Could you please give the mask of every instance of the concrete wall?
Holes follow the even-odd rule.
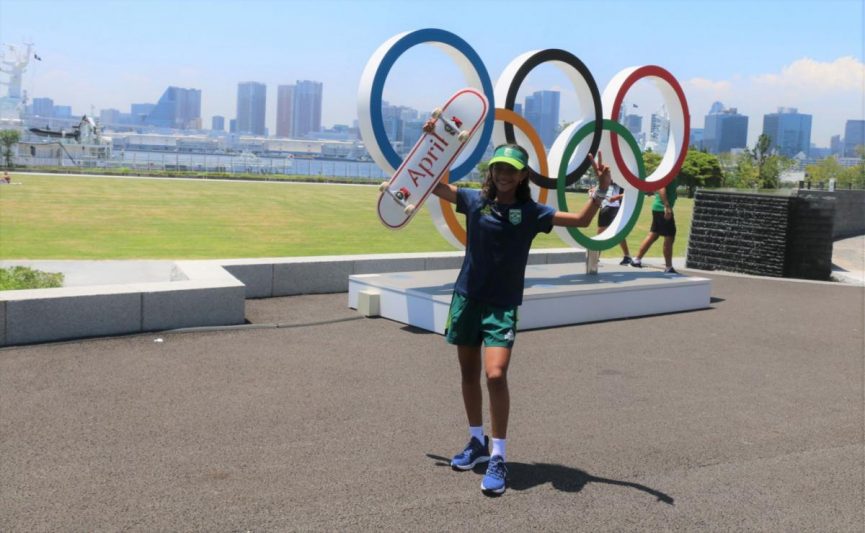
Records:
[[[304,294],[348,292],[348,276],[357,274],[452,269],[461,267],[464,252],[437,252],[430,253],[390,254],[285,258],[243,259],[211,261],[223,267],[246,285],[246,298],[264,298]],[[529,264],[543,264],[576,263],[585,261],[586,251],[569,248],[536,250],[530,253]]]
[[[798,198],[822,200],[827,199],[834,199],[833,238],[836,239],[865,234],[865,190],[837,190],[833,192],[800,189],[797,193]]]
[[[399,254],[229,260],[221,261],[179,261],[171,268],[170,281],[69,287],[52,289],[0,291],[0,346],[37,343],[100,336],[117,335],[195,327],[236,325],[245,323],[245,299],[303,294],[348,292],[348,275],[354,274],[459,268],[463,255],[462,251],[420,254]],[[567,248],[531,252],[530,264],[574,263],[585,261],[585,251]]]
[[[245,323],[245,285],[220,268],[212,274],[212,279],[195,279],[186,281],[9,291],[0,291],[0,304],[2,319],[0,345],[18,345],[90,337],[116,335],[192,327],[240,324]]]

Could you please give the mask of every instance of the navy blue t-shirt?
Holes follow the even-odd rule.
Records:
[[[556,209],[532,200],[521,203],[502,205],[486,200],[478,190],[459,188],[457,194],[457,211],[466,215],[467,233],[467,244],[465,257],[454,288],[457,293],[472,299],[501,307],[519,306],[522,301],[526,265],[531,244],[535,236],[540,232],[549,233],[552,228],[552,219]]]

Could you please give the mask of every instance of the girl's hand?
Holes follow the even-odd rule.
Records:
[[[608,189],[611,182],[611,175],[609,166],[603,164],[602,159],[602,155],[600,151],[597,152],[597,160],[593,157],[591,153],[588,154],[598,182],[598,189],[606,191]]]

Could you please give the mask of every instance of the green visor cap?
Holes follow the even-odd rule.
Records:
[[[508,146],[499,146],[495,151],[492,158],[489,161],[489,165],[496,163],[506,163],[512,166],[518,170],[521,170],[527,166],[527,156],[521,151],[515,148]]]

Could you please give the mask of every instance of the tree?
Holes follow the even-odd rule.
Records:
[[[717,187],[721,185],[723,175],[719,161],[717,157],[711,154],[700,151],[696,149],[689,149],[679,173],[679,184],[688,187],[688,197],[693,198],[697,186],[702,186]]]
[[[745,188],[750,189],[757,188],[759,184],[759,172],[750,153],[746,150],[740,156],[735,169],[735,179],[733,180],[733,185],[738,188]]]
[[[662,156],[656,153],[649,149],[643,153],[644,164],[645,168],[646,174],[649,175],[656,170],[662,160]]]
[[[738,186],[752,188],[757,187],[765,189],[774,189],[780,187],[780,176],[782,172],[792,167],[794,163],[790,158],[771,153],[771,138],[765,134],[761,134],[752,151],[746,148],[737,168],[739,172]],[[749,167],[756,169],[755,177]]]
[[[755,144],[753,152],[751,152],[758,169],[758,173],[762,176],[762,169],[770,155],[771,139],[766,133],[760,135],[756,144]]]
[[[5,160],[7,168],[12,168],[12,154],[11,147],[19,142],[20,138],[20,133],[16,130],[2,130],[0,133],[0,143],[3,147],[3,156]]]
[[[805,171],[810,180],[816,183],[828,183],[830,179],[835,179],[841,186],[843,182],[844,169],[834,156],[830,156],[813,164],[806,166]]]
[[[729,152],[725,152],[717,155],[718,160],[721,168],[722,176],[721,186],[726,187],[735,188],[737,185],[737,167],[741,154],[736,154]]]
[[[856,154],[859,156],[859,163],[855,166],[844,169],[842,176],[843,183],[845,187],[858,188],[865,188],[865,145],[858,145],[855,149]]]

